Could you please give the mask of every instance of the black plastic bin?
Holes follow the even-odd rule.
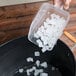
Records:
[[[25,37],[21,37],[13,40],[1,45],[0,48],[0,76],[14,76],[15,72],[20,68],[24,66],[29,66],[30,64],[29,62],[29,65],[26,61],[26,59],[29,55],[30,56],[34,58],[34,60],[36,60],[33,54],[35,50],[36,51],[40,51],[41,54],[40,59],[43,60],[47,61],[49,64],[58,68],[61,74],[61,75],[62,76],[75,76],[75,62],[74,57],[71,51],[68,47],[68,46],[64,44],[61,40],[58,40],[57,43],[52,51],[50,51],[43,53],[41,52],[41,48],[40,48],[29,41],[28,42],[27,36],[23,36]],[[52,74],[51,76],[61,76],[57,74],[55,74],[55,71],[54,73],[55,75]]]

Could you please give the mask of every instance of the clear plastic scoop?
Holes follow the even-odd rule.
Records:
[[[32,24],[31,24],[28,36],[28,40],[42,48],[42,52],[45,52],[47,50],[52,50],[55,45],[57,41],[60,37],[62,35],[63,31],[67,24],[69,20],[70,16],[68,12],[58,8],[53,5],[48,3],[44,3],[40,8],[40,9],[32,22]]]

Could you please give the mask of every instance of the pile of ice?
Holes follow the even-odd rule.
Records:
[[[26,72],[26,75],[29,76],[48,76],[48,74],[49,73],[45,72],[45,69],[49,68],[48,67],[48,65],[46,61],[42,62],[40,60],[36,60],[34,64],[29,67],[25,68],[21,68],[17,71],[20,73],[22,73]],[[27,63],[34,62],[34,58],[32,57],[27,57],[26,59]],[[35,51],[34,54],[35,58],[37,55],[39,57],[40,56],[40,52],[39,51]]]
[[[47,62],[40,63],[40,61],[38,59],[35,63],[35,65],[30,68],[29,68],[26,70],[27,76],[32,76],[30,75],[35,76],[48,76],[48,73],[44,72],[44,69],[48,68],[47,67]]]
[[[59,39],[62,34],[66,24],[65,23],[65,19],[64,18],[59,16],[60,15],[52,14],[51,13],[50,17],[46,18],[46,20],[44,22],[38,29],[34,34],[34,38],[36,38],[36,43],[37,41],[38,46],[42,48],[42,52],[44,52],[48,50],[49,51],[50,50],[51,51],[55,45],[58,39]]]
[[[26,66],[22,68],[19,68],[17,72],[16,70],[16,73],[23,74],[25,74],[25,76],[49,76],[49,74],[47,70],[48,70],[48,66],[49,67],[47,62],[46,61],[42,61],[38,59],[35,61],[33,57],[30,56],[26,58],[26,62],[29,63],[34,63],[32,64],[27,67]],[[40,57],[40,52],[38,51],[36,51],[33,53],[35,57]],[[50,69],[53,71],[57,69],[56,68],[52,66]]]
[[[48,73],[44,72],[44,68],[45,70],[48,66],[47,62],[45,61],[41,63],[41,61],[40,60],[36,60],[33,66],[27,69],[26,68],[26,72],[27,76],[31,76],[31,74],[34,76],[48,76]],[[32,57],[28,57],[27,59],[26,57],[27,62],[34,62],[34,59]],[[34,54],[35,58],[37,55],[39,57],[40,56],[40,52],[39,51],[35,51]],[[21,73],[22,73],[22,72],[21,71]]]

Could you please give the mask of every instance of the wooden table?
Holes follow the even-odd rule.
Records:
[[[12,39],[17,38],[21,36],[23,36],[27,34],[28,34],[29,28],[32,21],[36,14],[39,9],[39,7],[40,7],[42,3],[46,3],[44,2],[37,2],[35,3],[30,3],[24,4],[14,5],[8,6],[0,7],[0,44],[4,43]],[[71,15],[70,21],[69,22],[66,28],[64,29],[71,33],[75,38],[76,36],[76,1],[74,2],[72,2],[70,7],[69,11]],[[61,38],[60,39],[66,43],[69,47],[72,47],[74,43],[70,40],[63,34]],[[76,55],[76,50],[73,50],[74,55]],[[54,3],[52,1],[49,3]]]

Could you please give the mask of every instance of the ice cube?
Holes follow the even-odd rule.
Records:
[[[26,60],[28,61],[26,62],[33,62],[34,61],[32,57],[28,57]]]
[[[30,76],[30,70],[28,69],[26,70],[27,76]]]
[[[33,54],[36,56],[40,56],[40,52],[38,51],[37,51]]]
[[[46,47],[44,46],[42,49],[42,51],[43,53],[47,51]]]
[[[36,62],[37,67],[41,66],[40,65],[40,61],[38,59]]]
[[[43,47],[43,44],[41,40],[39,39],[37,39],[36,42],[37,42],[39,47]]]
[[[34,73],[34,76],[38,76],[40,72],[39,71],[37,68]]]
[[[44,62],[40,64],[42,67],[47,68],[48,67],[47,62]]]
[[[48,73],[40,73],[40,76],[48,76]]]
[[[24,69],[22,67],[20,70],[19,68],[19,73],[23,73]]]

